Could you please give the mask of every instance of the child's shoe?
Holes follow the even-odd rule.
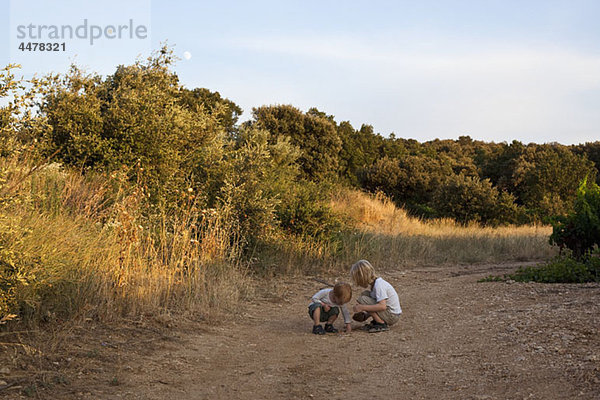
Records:
[[[373,322],[374,322],[376,321],[372,321],[366,324],[361,327],[362,330],[369,331],[373,326]]]
[[[339,331],[331,324],[326,324],[325,327],[324,331],[328,333],[338,333]]]
[[[325,331],[321,325],[314,325],[313,328],[312,333],[315,334],[320,335],[324,335],[325,333]]]
[[[369,333],[374,333],[381,332],[389,330],[387,323],[379,323],[375,321],[372,321],[368,330]]]

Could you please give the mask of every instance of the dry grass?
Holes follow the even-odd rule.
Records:
[[[373,196],[353,190],[342,190],[333,197],[331,204],[334,210],[346,216],[357,227],[357,232],[344,236],[340,257],[347,262],[366,257],[379,265],[390,267],[401,265],[492,262],[498,262],[547,259],[555,255],[556,250],[549,245],[548,238],[551,232],[551,226],[509,226],[493,228],[475,225],[463,226],[449,219],[430,221],[423,221],[407,215],[406,211],[398,208],[387,198],[381,195]]]
[[[142,186],[126,186],[120,176],[91,178],[84,178],[77,172],[66,172],[56,165],[39,168],[34,172],[22,160],[2,159],[0,167],[0,255],[4,264],[0,277],[10,282],[0,306],[0,317],[13,312],[30,321],[61,319],[82,315],[108,320],[124,316],[153,315],[175,311],[199,312],[207,318],[221,310],[233,308],[250,284],[247,275],[238,261],[237,247],[231,241],[232,235],[227,216],[214,210],[198,210],[194,197],[190,195],[181,212],[176,215],[157,214],[153,220],[142,217],[145,197]]]
[[[241,257],[227,210],[200,210],[192,193],[185,192],[177,212],[154,210],[149,213],[143,184],[125,184],[125,173],[107,176],[83,176],[76,171],[65,171],[58,165],[48,165],[34,171],[26,160],[0,158],[0,257],[4,264],[3,274],[11,273],[10,290],[0,296],[0,318],[14,312],[31,321],[60,319],[80,315],[106,320],[127,316],[158,315],[174,311],[196,313],[209,317],[227,309],[233,309],[252,286]],[[331,205],[336,212],[345,216],[356,229],[340,233],[338,240],[319,242],[278,233],[271,241],[256,249],[251,260],[256,271],[264,277],[274,273],[286,275],[345,270],[358,259],[367,258],[380,268],[390,268],[405,265],[492,262],[546,259],[555,253],[548,243],[549,227],[539,226],[484,228],[475,225],[465,227],[448,220],[427,222],[412,218],[383,196],[372,196],[352,190],[342,190],[332,200]]]

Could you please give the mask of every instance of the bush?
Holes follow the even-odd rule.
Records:
[[[520,282],[563,283],[571,283],[600,282],[600,258],[596,257],[591,257],[587,260],[582,262],[566,256],[560,257],[542,266],[519,268],[516,273],[508,276],[511,279]]]
[[[301,152],[298,162],[305,178],[314,181],[320,181],[324,179],[335,177],[338,170],[339,155],[342,145],[335,123],[317,110],[312,109],[305,113],[290,105],[277,105],[275,106],[265,106],[253,109],[253,121],[248,124],[256,127],[268,130],[274,140],[281,136],[289,138],[291,144],[299,148]]]
[[[422,206],[428,204],[431,200],[434,190],[442,184],[448,175],[452,174],[452,170],[449,164],[441,160],[430,157],[409,155],[400,159],[384,157],[378,160],[365,170],[363,182],[364,187],[373,192],[381,191],[392,198],[397,204],[405,207],[417,214]]]
[[[471,177],[461,174],[452,176],[436,190],[433,200],[433,208],[438,212],[440,216],[453,218],[462,223],[475,222],[492,225],[508,224],[518,222],[521,211],[514,202],[514,196],[505,192],[499,192],[488,179],[480,180],[476,177]]]
[[[89,75],[74,67],[64,76],[48,77],[46,93],[41,99],[39,119],[46,119],[50,128],[40,134],[40,141],[44,146],[46,155],[55,154],[62,163],[84,169],[106,170],[113,171],[124,167],[141,166],[138,170],[131,169],[132,180],[137,180],[136,172],[140,173],[155,202],[173,200],[166,195],[184,187],[193,174],[193,170],[199,160],[211,165],[214,160],[206,160],[206,156],[219,155],[218,149],[223,146],[225,132],[216,113],[211,114],[203,108],[182,104],[180,97],[181,86],[175,73],[169,70],[172,61],[172,53],[164,48],[144,62],[138,62],[129,66],[119,66],[115,72],[104,79],[97,75]]]
[[[580,182],[587,176],[593,181],[597,172],[594,167],[592,162],[583,157],[576,155],[567,148],[560,145],[537,145],[527,147],[515,162],[512,179],[514,186],[514,193],[522,202],[525,207],[532,210],[539,219],[544,220],[546,216],[559,215],[565,215],[571,211],[577,188]]]
[[[281,204],[277,207],[277,215],[282,228],[287,232],[304,237],[308,237],[318,240],[329,240],[344,228],[344,224],[342,218],[333,211],[329,203],[330,193],[330,189],[318,184],[309,182],[306,182],[293,186],[283,196]]]
[[[588,182],[586,177],[581,183],[578,189],[574,206],[574,211],[565,217],[557,217],[553,225],[553,232],[550,238],[550,243],[558,245],[562,249],[565,247],[571,250],[575,259],[580,259],[586,255],[594,246],[600,246],[600,188],[597,184]]]
[[[281,137],[274,143],[269,143],[269,135],[268,131],[251,128],[242,128],[236,142],[230,150],[226,153],[227,159],[221,166],[225,171],[218,197],[217,206],[228,211],[234,222],[238,227],[241,238],[246,244],[253,244],[256,240],[268,234],[277,226],[276,215],[276,209],[280,202],[280,195],[282,191],[286,191],[293,182],[299,171],[295,162],[298,156],[298,150],[285,138]]]

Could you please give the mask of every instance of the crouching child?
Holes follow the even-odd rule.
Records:
[[[354,314],[352,318],[357,321],[362,322],[372,317],[372,322],[364,326],[366,330],[371,333],[386,331],[399,320],[402,311],[397,293],[393,286],[382,278],[376,276],[374,269],[368,261],[364,260],[360,260],[352,266],[350,271],[352,279],[358,286],[371,289],[363,291],[357,299],[358,304],[353,307]]]
[[[352,299],[352,291],[351,286],[347,283],[338,283],[332,288],[326,288],[319,291],[312,297],[311,302],[308,307],[308,311],[309,315],[314,322],[312,332],[314,334],[322,335],[326,333],[336,333],[339,331],[332,325],[337,318],[341,310],[344,320],[346,333],[351,331],[351,319],[350,314],[345,305]],[[320,324],[325,321],[325,328]]]

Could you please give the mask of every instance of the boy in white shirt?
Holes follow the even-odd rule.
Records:
[[[360,260],[352,266],[350,271],[353,281],[358,285],[362,287],[370,287],[371,290],[365,290],[357,300],[358,304],[353,307],[354,314],[353,319],[357,321],[362,322],[371,317],[373,321],[364,327],[371,333],[387,331],[389,327],[397,322],[402,312],[397,292],[389,283],[382,278],[376,277],[374,269],[368,261],[364,260]]]
[[[309,305],[308,310],[309,315],[314,323],[312,333],[322,335],[326,333],[336,333],[339,331],[333,326],[333,322],[337,319],[341,308],[346,328],[346,332],[351,332],[351,320],[349,312],[344,304],[348,303],[351,299],[352,295],[352,290],[350,285],[346,283],[338,283],[332,288],[322,289],[313,296]],[[326,322],[324,329],[321,325],[321,322]]]

